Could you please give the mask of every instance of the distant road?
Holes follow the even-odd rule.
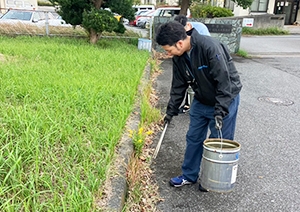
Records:
[[[246,51],[250,56],[261,57],[300,57],[300,35],[284,35],[282,36],[248,36],[250,37],[243,36],[241,39],[240,49]]]
[[[130,30],[141,35],[141,36],[145,38],[149,38],[148,35],[148,30],[146,29],[140,29],[142,28],[126,25],[124,25],[126,29]]]

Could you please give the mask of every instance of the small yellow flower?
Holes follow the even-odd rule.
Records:
[[[144,140],[140,139],[139,138],[138,143],[142,143],[143,141]]]
[[[144,129],[142,128],[143,127],[139,128],[138,134],[141,135],[143,133]]]
[[[132,138],[134,133],[134,131],[132,130],[128,130],[129,134],[129,137]]]
[[[152,132],[154,131],[150,130],[145,133],[148,135],[150,135],[154,133]]]

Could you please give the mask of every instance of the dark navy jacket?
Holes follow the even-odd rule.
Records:
[[[173,56],[173,76],[169,102],[167,108],[167,114],[173,116],[178,114],[180,106],[185,96],[186,90],[190,84],[195,93],[194,97],[203,104],[213,106],[215,107],[215,111],[214,115],[220,115],[224,118],[229,112],[228,107],[232,101],[239,93],[242,87],[239,76],[231,57],[227,47],[216,39],[209,36],[200,35],[196,30],[192,30],[191,37],[191,45],[192,47],[190,57],[185,52],[182,56]]]

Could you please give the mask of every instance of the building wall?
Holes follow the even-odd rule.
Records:
[[[234,6],[234,11],[233,9],[234,16],[244,16],[249,15],[249,9],[243,9],[243,8],[239,6],[238,7],[236,3]]]
[[[238,6],[235,4],[233,12],[234,14],[234,16],[245,16],[250,14],[259,15],[257,14],[261,14],[263,13],[258,13],[252,12],[248,9],[243,9],[242,7]],[[275,0],[269,0],[267,12],[265,13],[269,14],[273,14],[275,4]]]
[[[2,9],[5,8],[5,0],[0,0],[0,10],[1,8],[0,13],[4,13],[6,11]]]
[[[37,0],[16,0],[18,1],[10,0],[0,0],[0,8],[3,9],[15,8],[38,9],[38,4]]]

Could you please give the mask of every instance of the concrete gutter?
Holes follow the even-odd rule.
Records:
[[[131,114],[128,119],[125,127],[124,132],[119,142],[119,144],[116,148],[115,156],[113,160],[112,164],[108,172],[107,178],[105,183],[103,187],[104,191],[103,196],[100,200],[96,200],[96,206],[98,210],[109,212],[121,212],[123,209],[126,201],[126,197],[128,190],[126,175],[127,169],[131,158],[133,154],[133,142],[129,135],[128,130],[134,130],[138,131],[140,120],[140,112],[141,114],[140,105],[140,101],[142,94],[142,92],[148,83],[150,79],[150,66],[151,65],[147,64],[144,71],[144,74],[138,89],[137,100],[134,108]]]

